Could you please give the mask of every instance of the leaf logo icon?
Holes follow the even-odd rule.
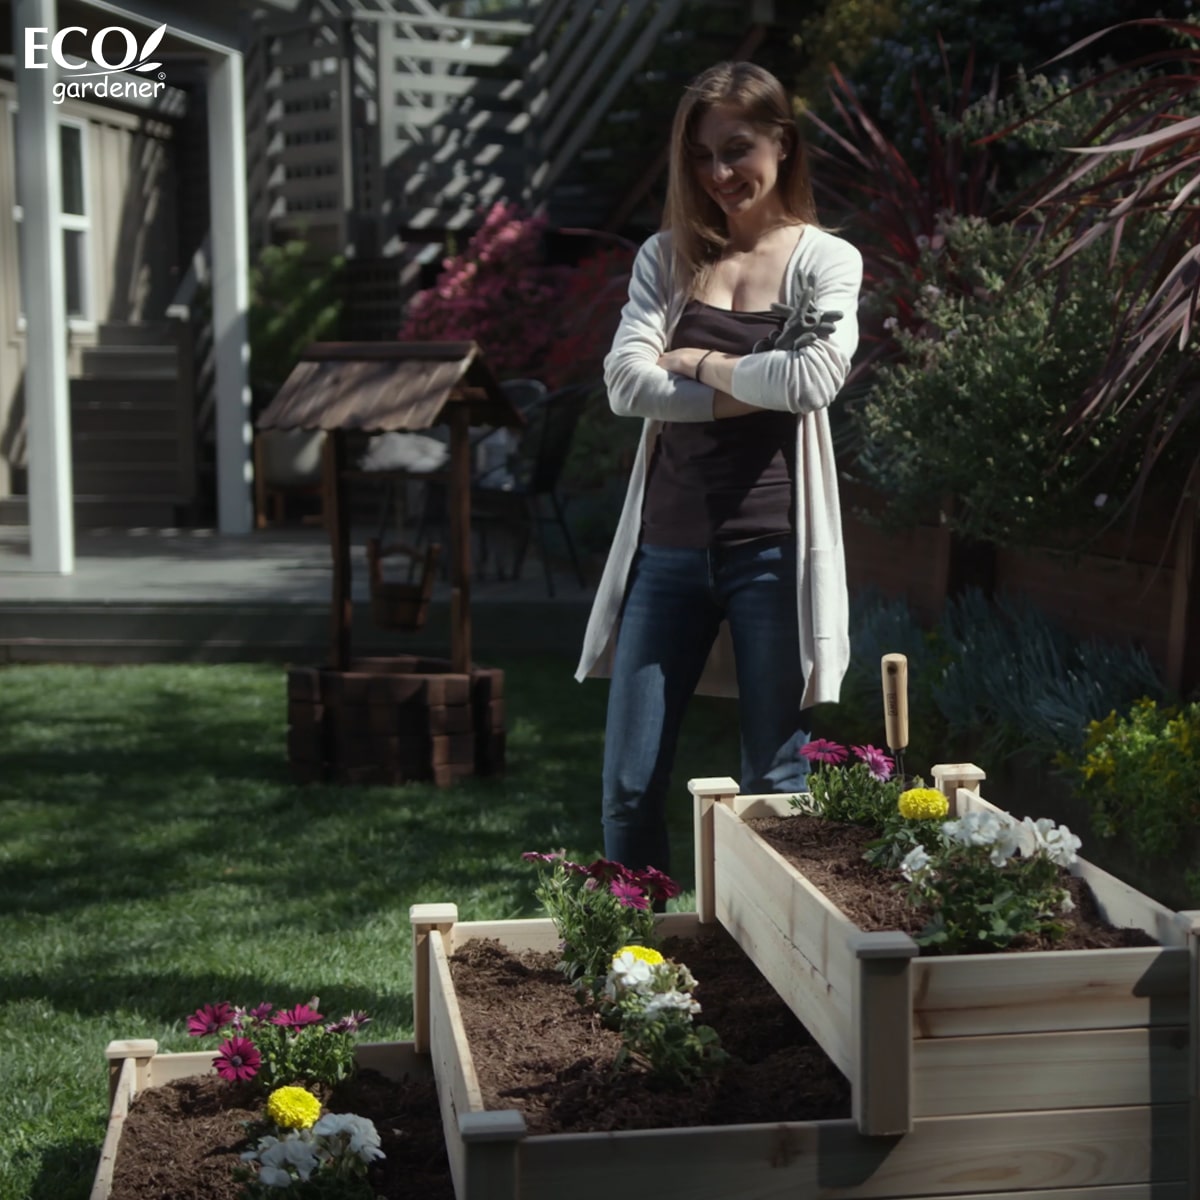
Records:
[[[162,62],[152,62],[146,61],[158,47],[165,35],[167,27],[165,23],[150,33],[139,54],[140,63],[134,68],[138,72],[146,72],[160,68]]]

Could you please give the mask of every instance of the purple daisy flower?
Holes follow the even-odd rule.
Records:
[[[871,745],[850,747],[855,755],[867,765],[869,771],[873,778],[880,782],[885,782],[890,779],[894,769],[894,761],[882,750]]]
[[[298,1004],[292,1009],[281,1009],[270,1019],[272,1024],[285,1026],[297,1032],[307,1026],[318,1023],[324,1020],[323,1016],[308,1004]]]
[[[655,901],[665,901],[678,896],[681,892],[681,886],[665,873],[653,867],[647,867],[637,875],[635,882],[644,889]]]
[[[615,879],[610,882],[609,890],[622,906],[637,909],[643,911],[647,909],[649,902],[643,890],[632,883],[621,879]]]
[[[217,1055],[213,1060],[213,1065],[220,1076],[228,1081],[249,1080],[257,1074],[261,1064],[261,1054],[249,1039],[237,1037],[225,1041],[220,1044]]]
[[[233,1021],[235,1013],[231,1004],[225,1001],[201,1006],[193,1015],[187,1018],[188,1032],[189,1036],[198,1037],[218,1033]]]
[[[799,753],[811,762],[834,765],[840,764],[846,761],[848,754],[846,748],[837,743],[821,738],[811,740],[799,749]]]

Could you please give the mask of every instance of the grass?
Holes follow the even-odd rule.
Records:
[[[505,662],[509,770],[502,780],[469,780],[454,789],[299,787],[289,781],[285,756],[285,675],[279,666],[13,667],[0,673],[0,1093],[6,1100],[6,1136],[0,1140],[0,1200],[71,1200],[89,1193],[106,1117],[105,1045],[114,1038],[153,1037],[168,1050],[196,1049],[185,1033],[184,1017],[205,1001],[296,1003],[318,993],[326,1014],[365,1008],[375,1017],[371,1037],[384,1041],[412,1034],[408,905],[423,901],[454,901],[464,920],[534,915],[533,873],[519,857],[522,850],[564,847],[577,858],[600,853],[599,786],[606,684],[575,685],[563,660],[537,659]],[[730,702],[697,700],[684,727],[670,810],[674,871],[685,888],[691,886],[691,812],[685,785],[690,775],[738,774],[736,722]]]

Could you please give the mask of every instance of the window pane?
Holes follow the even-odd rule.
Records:
[[[64,213],[76,215],[86,215],[84,191],[82,145],[82,131],[79,127],[71,125],[60,125],[61,170],[62,174],[62,209]]]
[[[87,275],[84,256],[86,245],[86,237],[82,231],[63,230],[64,274],[67,316],[84,318],[88,316],[85,291]]]

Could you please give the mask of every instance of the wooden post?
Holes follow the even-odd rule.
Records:
[[[104,1052],[108,1063],[109,1104],[111,1108],[124,1061],[131,1058],[136,1061],[136,1090],[140,1092],[148,1085],[149,1069],[150,1060],[158,1053],[158,1042],[151,1039],[111,1041]]]
[[[694,841],[695,905],[700,923],[705,924],[715,921],[713,804],[718,803],[731,804],[739,792],[739,785],[730,777],[692,779],[687,786],[693,797],[694,823]]]
[[[1180,913],[1178,919],[1187,932],[1190,959],[1188,992],[1189,1030],[1188,1096],[1189,1100],[1188,1143],[1189,1196],[1200,1196],[1200,909]]]
[[[429,1029],[429,1012],[430,972],[428,942],[429,933],[436,929],[446,937],[450,934],[458,917],[457,905],[452,904],[415,904],[410,907],[410,920],[412,927],[413,960],[412,981],[413,995],[414,1051],[428,1054],[430,1048]]]
[[[909,935],[895,931],[859,933],[850,943],[858,963],[854,977],[852,1043],[855,1075],[852,1079],[852,1115],[863,1135],[896,1135],[912,1131],[912,1091],[913,996],[910,963],[920,949]]]
[[[982,781],[986,779],[986,772],[974,764],[967,763],[933,765],[932,771],[935,787],[946,796],[949,804],[949,818],[956,818],[960,815],[957,802],[957,791],[961,786],[970,789],[975,788]]]
[[[471,470],[469,432],[469,412],[464,401],[449,403],[447,408],[450,430],[450,456],[449,509],[452,554],[451,577],[451,668],[455,673],[469,674],[471,661],[470,584],[470,490]]]
[[[326,431],[323,447],[323,507],[330,538],[332,559],[331,638],[331,667],[337,671],[346,671],[350,664],[353,611],[350,542],[350,506],[345,502],[343,473],[346,455],[344,434],[338,430]]]
[[[465,1183],[463,1200],[518,1200],[518,1153],[521,1140],[526,1136],[527,1129],[523,1114],[518,1110],[495,1110],[459,1114],[459,1128],[465,1148]]]

